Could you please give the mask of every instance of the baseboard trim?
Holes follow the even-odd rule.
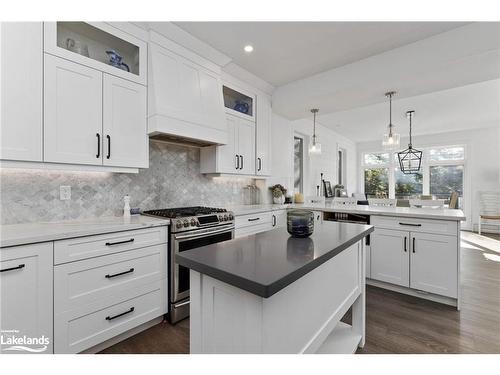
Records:
[[[416,297],[448,305],[455,307],[457,307],[457,299],[434,294],[417,290],[388,283],[372,279],[366,279],[366,284],[377,287]]]
[[[95,354],[103,350],[124,340],[137,334],[158,324],[163,321],[163,316],[154,319],[148,322],[142,324],[132,329],[94,346],[79,353],[80,354]]]

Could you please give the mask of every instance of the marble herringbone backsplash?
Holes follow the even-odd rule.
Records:
[[[145,209],[198,205],[221,206],[244,204],[243,187],[253,183],[253,179],[241,178],[208,178],[200,173],[200,154],[199,149],[151,141],[150,146],[150,167],[135,174],[115,173],[4,169],[0,171],[0,197],[1,201],[0,224],[45,221],[54,221],[70,219],[89,219],[95,217],[121,215],[123,206],[122,197],[128,193],[131,197],[131,207],[139,207]],[[71,200],[65,201],[59,200],[59,189],[61,185],[71,186]]]

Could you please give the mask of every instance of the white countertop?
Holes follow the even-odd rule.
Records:
[[[135,215],[129,218],[119,217],[105,217],[96,219],[78,220],[72,220],[53,222],[44,222],[6,225],[0,225],[0,247],[4,247],[43,242],[86,236],[153,227],[167,225],[171,224],[169,219],[161,219],[139,215]]]
[[[344,208],[344,207],[335,206],[330,203],[324,203],[320,204],[298,204],[276,205],[272,204],[252,205],[248,205],[225,207],[229,210],[233,211],[236,216],[261,212],[280,210],[290,208],[303,208],[317,211],[332,212],[343,212],[372,215],[421,218],[429,219],[442,220],[465,221],[466,218],[462,210],[444,208],[440,209],[434,208],[421,208],[399,207],[379,207],[364,205],[357,205]]]

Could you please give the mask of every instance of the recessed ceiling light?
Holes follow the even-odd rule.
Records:
[[[244,47],[244,51],[247,53],[251,53],[254,49],[252,45],[247,45]]]

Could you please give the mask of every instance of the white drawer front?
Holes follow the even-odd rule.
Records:
[[[260,225],[247,226],[242,228],[236,229],[235,230],[235,238],[238,238],[243,236],[250,235],[271,230],[276,228],[274,227],[273,227],[269,224],[258,224]]]
[[[370,219],[370,224],[375,226],[377,228],[393,229],[406,231],[417,232],[431,233],[451,235],[457,236],[458,231],[457,222],[455,221],[434,220],[430,219],[423,219],[399,217],[380,216],[372,215]]]
[[[54,262],[56,265],[99,256],[160,244],[167,242],[167,226],[112,233],[102,235],[81,237],[79,238],[57,241],[54,244]]]
[[[260,225],[268,225],[270,228],[272,225],[272,212],[270,211],[268,212],[263,212],[254,214],[237,216],[235,218],[235,228],[238,229],[251,226]]]
[[[117,301],[118,296],[110,299],[106,305],[101,307],[94,304],[90,304],[84,308],[55,316],[54,334],[55,338],[55,353],[77,353],[92,347],[139,325],[145,323],[162,315],[166,312],[166,284],[162,280],[130,291],[131,296]]]
[[[56,266],[54,273],[54,301],[55,313],[58,314],[106,297],[111,296],[118,292],[166,278],[166,264],[167,244],[162,244],[140,249],[74,262]]]

